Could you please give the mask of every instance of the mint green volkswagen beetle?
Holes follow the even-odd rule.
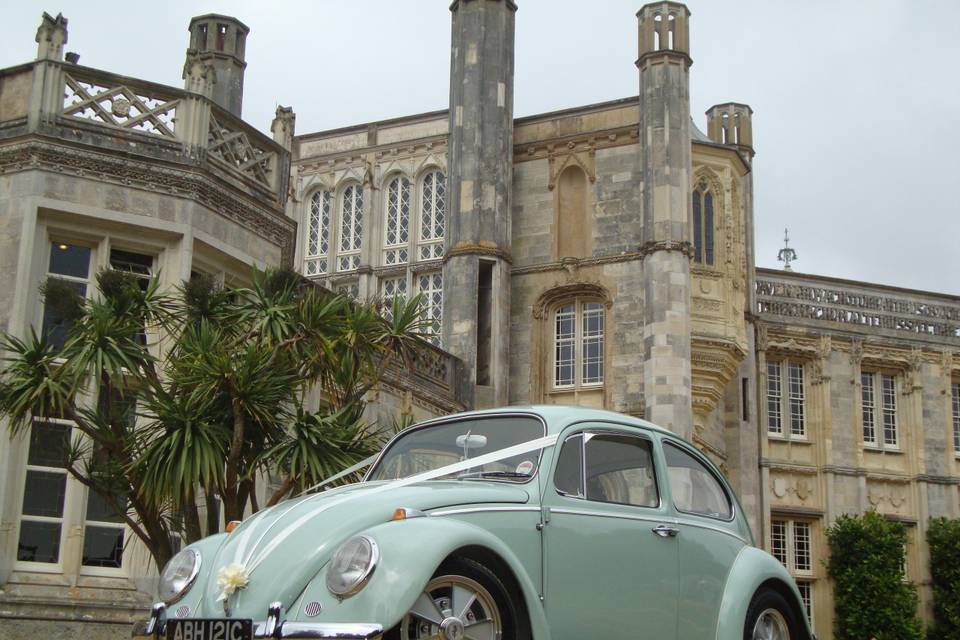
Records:
[[[404,431],[387,444],[360,483],[301,497],[258,512],[230,533],[213,536],[186,547],[165,568],[151,618],[135,626],[134,637],[179,640],[247,640],[251,638],[363,638],[507,640],[587,638],[681,640],[812,639],[796,585],[778,561],[755,546],[740,505],[717,469],[687,442],[647,422],[619,414],[571,407],[550,406],[471,412],[429,421]]]

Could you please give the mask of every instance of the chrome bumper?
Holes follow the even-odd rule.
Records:
[[[292,621],[280,621],[281,603],[272,603],[268,609],[268,615],[265,621],[253,623],[253,637],[258,638],[279,640],[288,639],[323,639],[366,640],[379,637],[383,632],[382,625],[371,623],[312,623]],[[153,604],[150,620],[135,623],[131,636],[136,640],[161,640],[166,638],[166,606],[162,603]]]

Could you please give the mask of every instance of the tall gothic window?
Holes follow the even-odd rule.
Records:
[[[332,198],[330,191],[315,192],[311,197],[307,229],[304,272],[307,276],[324,274],[328,273],[328,262],[330,231],[330,214]]]
[[[61,420],[37,420],[32,424],[27,459],[26,481],[22,506],[17,556],[18,561],[52,564],[60,563],[66,496],[68,487],[67,469],[71,432],[71,424]]]
[[[443,281],[441,272],[419,273],[417,291],[422,295],[420,303],[422,318],[429,323],[423,331],[429,335],[429,341],[436,346],[442,346],[441,338],[443,296]]]
[[[419,260],[427,260],[442,258],[445,222],[446,179],[444,174],[438,170],[427,174],[423,179],[421,195],[421,209],[419,239]]]
[[[714,196],[706,180],[701,180],[693,191],[692,201],[693,215],[693,229],[694,261],[699,264],[714,265]]]
[[[873,448],[890,448],[895,449],[899,448],[897,421],[897,380],[894,375],[880,372],[864,372],[861,376],[861,402],[863,437],[865,446]]]
[[[338,270],[343,271],[355,270],[359,267],[363,230],[363,188],[359,185],[351,185],[344,190],[341,205],[340,238]]]
[[[381,282],[381,295],[382,315],[388,319],[393,319],[393,304],[395,297],[404,301],[407,297],[407,279],[405,274],[394,277],[384,278]]]
[[[410,183],[407,178],[401,176],[393,179],[389,184],[387,194],[387,208],[385,220],[384,251],[384,265],[404,264],[408,262],[409,223],[410,211]]]
[[[802,363],[786,360],[781,361],[768,361],[767,366],[767,414],[768,432],[771,436],[802,439],[806,439],[804,369]]]
[[[575,300],[558,307],[554,314],[554,369],[553,384],[555,388],[573,388],[581,386],[597,386],[603,384],[604,374],[604,335],[605,313],[603,305],[597,302]]]

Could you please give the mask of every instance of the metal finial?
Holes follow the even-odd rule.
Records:
[[[798,258],[796,251],[793,248],[789,247],[789,240],[788,231],[785,227],[784,234],[784,248],[779,250],[777,260],[783,262],[784,262],[784,271],[792,271],[791,262]]]

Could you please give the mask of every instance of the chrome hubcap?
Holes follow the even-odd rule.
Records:
[[[402,640],[499,640],[502,635],[502,622],[499,610],[491,594],[480,584],[466,577],[449,575],[433,578],[400,624]]]
[[[789,640],[790,637],[786,621],[783,616],[778,610],[770,608],[763,611],[758,618],[754,626],[752,634],[752,640]]]

